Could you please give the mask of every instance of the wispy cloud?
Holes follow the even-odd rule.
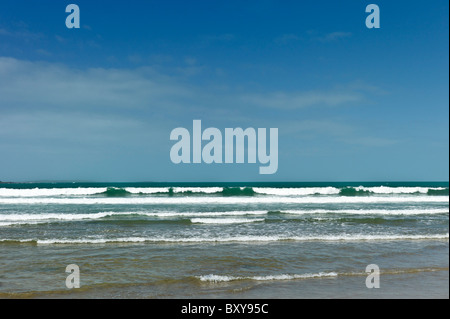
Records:
[[[52,56],[52,53],[44,49],[37,49],[36,52],[37,53],[42,56],[48,57]]]
[[[98,142],[117,142],[119,136],[121,141],[142,130],[144,126],[142,121],[111,115],[104,115],[79,112],[75,111],[64,112],[34,110],[36,111],[18,112],[10,114],[4,114],[0,119],[0,137],[13,139],[17,141],[31,141],[35,143],[55,142],[59,141],[62,143],[77,143],[82,142],[92,145]]]
[[[10,32],[3,28],[0,28],[0,35],[6,36],[10,36],[11,34]]]
[[[275,38],[274,41],[277,44],[284,45],[290,43],[295,42],[301,39],[300,37],[295,34],[289,33],[291,34],[284,34],[280,36]]]
[[[225,90],[213,84],[209,87],[190,81],[190,77],[200,75],[208,71],[208,66],[199,64],[196,58],[186,57],[179,66],[161,67],[140,66],[133,68],[95,68],[79,69],[56,63],[24,61],[12,58],[0,57],[0,110],[7,112],[13,110],[36,109],[47,110],[51,109],[88,110],[92,112],[129,112],[129,110],[148,110],[178,113],[205,110],[216,112],[221,108],[227,108],[245,114],[256,107],[277,110],[298,110],[307,108],[338,107],[352,106],[362,101],[367,101],[368,95],[376,91],[377,87],[359,82],[354,82],[329,89],[322,88],[306,91],[279,91],[257,92],[247,89],[243,93],[242,88],[236,89],[229,87]],[[141,55],[129,56],[129,60],[142,61]],[[43,51],[43,55],[48,53]]]
[[[342,138],[347,137],[355,133],[356,130],[354,126],[347,124],[335,119],[310,119],[306,120],[295,121],[289,120],[285,122],[281,133],[289,136],[294,134],[298,136],[306,133],[310,134],[319,135],[324,135],[338,137]]]
[[[401,143],[402,141],[394,137],[383,136],[381,131],[378,136],[374,136],[373,133],[365,132],[364,128],[354,123],[349,123],[341,119],[329,118],[327,119],[320,119],[295,121],[286,121],[283,126],[282,130],[280,131],[282,136],[296,136],[298,140],[319,140],[324,137],[333,143],[352,145],[360,147],[376,148],[389,147]]]
[[[227,42],[231,41],[235,39],[235,35],[234,35],[230,33],[226,33],[224,34],[210,35],[206,35],[201,38],[206,42]]]
[[[185,63],[188,65],[192,66],[196,64],[197,64],[197,59],[192,57],[186,57],[185,59]]]
[[[37,32],[33,32],[26,29],[14,30],[9,30],[4,28],[0,28],[0,36],[8,37],[12,38],[21,39],[27,41],[36,41],[40,40],[45,37],[44,34]]]
[[[312,91],[284,91],[256,93],[247,87],[220,89],[190,81],[180,70],[174,75],[174,66],[170,67],[170,72],[146,66],[126,68],[76,68],[57,63],[25,61],[13,58],[0,57],[0,148],[3,154],[11,155],[10,160],[0,157],[6,167],[32,155],[41,158],[40,167],[32,167],[24,159],[22,170],[26,176],[44,167],[51,173],[57,168],[66,174],[76,169],[75,177],[83,176],[86,164],[96,168],[88,173],[101,174],[101,168],[107,167],[115,175],[118,167],[125,173],[130,162],[140,167],[139,173],[147,170],[151,176],[161,176],[161,167],[169,167],[168,155],[171,144],[168,138],[171,130],[179,126],[188,127],[196,117],[202,119],[205,126],[226,127],[279,127],[286,153],[297,154],[304,151],[297,148],[312,144],[314,148],[306,151],[315,156],[322,151],[328,151],[327,145],[338,145],[352,147],[389,147],[397,142],[385,135],[376,136],[342,117],[336,119],[324,116],[323,107],[344,107],[365,100],[367,91],[377,89],[359,82],[328,89],[319,89]],[[189,56],[177,61],[187,73],[201,66],[196,58]],[[301,114],[304,108],[308,108],[309,118],[294,119],[292,114]],[[151,161],[158,169],[150,168]],[[53,164],[54,158],[58,158],[59,163]],[[309,112],[313,107],[319,110]]]
[[[343,39],[348,38],[352,36],[352,33],[350,32],[345,32],[340,31],[336,32],[332,32],[315,38],[317,41],[324,42],[334,42]]]
[[[163,109],[177,105],[177,100],[185,100],[192,97],[192,93],[186,85],[178,84],[176,79],[158,73],[150,67],[142,67],[134,69],[110,69],[100,68],[80,69],[70,68],[61,64],[24,61],[11,58],[0,58],[0,92],[1,100],[0,109],[18,109],[38,107],[42,109],[57,108],[61,109],[68,108],[98,110],[106,110],[110,112],[115,109],[143,108],[150,107],[157,109]]]
[[[43,156],[71,154],[67,162],[59,165],[76,165],[85,154],[98,153],[96,161],[107,161],[110,154],[122,153],[125,148],[135,153],[144,152],[148,158],[152,152],[159,154],[167,147],[167,137],[171,129],[176,126],[176,115],[183,111],[190,112],[186,102],[191,100],[192,94],[187,87],[180,84],[173,78],[157,73],[150,68],[122,69],[75,69],[61,64],[25,61],[12,58],[0,57],[0,147],[2,155],[13,152],[15,157],[22,152],[39,154]]]
[[[67,42],[67,38],[66,40],[64,37],[57,35],[55,35],[55,39],[60,43],[64,43]]]
[[[291,109],[298,109],[315,106],[334,106],[347,105],[362,100],[362,94],[359,92],[346,90],[348,91],[341,90],[343,91],[326,91],[318,92],[320,91],[304,92],[279,92],[256,94],[246,94],[241,97],[243,102],[251,105],[272,108],[288,110]]]
[[[350,144],[369,147],[383,147],[392,146],[397,144],[401,142],[397,139],[387,138],[382,137],[366,136],[353,136],[349,137],[346,137],[340,140],[343,142]]]
[[[127,57],[128,61],[135,64],[139,64],[143,62],[143,59],[141,55],[137,54],[132,54]]]

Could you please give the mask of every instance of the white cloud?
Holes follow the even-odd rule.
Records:
[[[352,33],[350,32],[343,32],[340,31],[336,32],[332,32],[320,37],[317,37],[316,39],[321,42],[330,42],[339,41],[337,40],[348,38],[352,36]]]
[[[129,69],[98,68],[78,69],[55,63],[24,61],[12,58],[0,57],[0,102],[1,122],[0,135],[4,138],[34,138],[49,139],[63,137],[73,141],[71,134],[65,134],[78,128],[87,133],[83,135],[86,141],[105,140],[133,132],[134,136],[139,136],[137,128],[147,131],[146,125],[160,124],[161,119],[173,121],[170,125],[166,122],[165,127],[200,116],[205,120],[209,119],[216,123],[224,121],[231,123],[252,121],[251,125],[269,120],[265,114],[259,117],[254,108],[263,108],[275,110],[292,111],[308,108],[343,107],[352,105],[365,99],[365,90],[361,83],[354,85],[342,85],[332,90],[325,90],[285,92],[241,93],[229,88],[222,90],[196,85],[182,80],[187,75],[178,70],[178,77],[165,75],[148,67]],[[339,136],[343,134],[341,142],[348,142],[345,138],[351,134],[348,126],[324,119],[317,121],[310,117],[308,121],[297,121],[290,126],[296,132],[324,132],[330,135]],[[279,113],[278,125],[283,124],[286,130],[289,126],[292,112]],[[185,73],[196,73],[200,67],[194,65],[183,68]],[[361,140],[361,143],[383,144],[380,140]],[[196,61],[186,60],[187,63]]]
[[[45,36],[41,33],[36,32],[32,32],[26,29],[16,30],[8,30],[4,28],[0,28],[0,36],[11,37],[18,38],[27,41],[35,41],[43,39]]]
[[[213,82],[211,87],[200,86],[186,79],[191,76],[198,75],[208,66],[190,65],[173,69],[157,69],[149,67],[123,68],[97,68],[79,69],[56,63],[23,61],[14,58],[0,57],[0,111],[5,112],[16,110],[69,110],[74,111],[87,110],[93,113],[98,112],[123,113],[131,110],[152,110],[156,112],[174,113],[181,112],[188,114],[190,111],[204,109],[210,112],[221,107],[232,108],[245,114],[247,106],[251,107],[293,110],[311,107],[331,107],[352,105],[363,100],[367,90],[362,86],[342,85],[331,90],[297,91],[285,91],[254,93],[248,90],[244,94],[230,88],[224,91],[214,89]],[[187,58],[186,63],[198,63],[193,58]]]
[[[3,28],[1,28],[0,31],[0,35],[6,36],[10,36],[11,34],[12,33]]]
[[[185,63],[190,66],[192,66],[196,64],[197,64],[197,59],[196,59],[192,57],[186,57],[185,59]]]
[[[204,41],[209,42],[227,42],[231,41],[235,39],[235,37],[233,34],[225,33],[227,34],[209,35],[203,36]]]
[[[47,57],[52,56],[52,53],[44,49],[37,49],[36,52],[37,53],[40,55]]]
[[[51,108],[79,110],[83,109],[109,111],[114,109],[147,108],[161,109],[179,106],[178,100],[190,99],[193,95],[190,89],[185,85],[181,85],[173,78],[157,73],[152,69],[147,67],[132,69],[115,69],[93,68],[83,70],[71,68],[60,64],[52,63],[23,61],[12,58],[0,57],[0,109],[32,108],[47,109]]]
[[[0,137],[4,138],[8,138],[20,141],[27,140],[40,143],[50,140],[56,141],[73,142],[94,143],[98,141],[104,142],[107,141],[112,142],[117,141],[117,137],[119,132],[124,138],[131,133],[135,133],[143,128],[143,122],[136,120],[107,115],[93,115],[88,113],[37,111],[20,112],[9,114],[4,114],[0,119]]]
[[[323,135],[339,137],[346,137],[350,136],[354,134],[356,129],[351,125],[342,123],[335,119],[323,119],[317,120],[311,120],[289,121],[285,123],[282,129],[281,133],[288,135],[297,135],[307,133],[311,133],[315,135]]]
[[[137,54],[133,54],[128,56],[128,61],[130,61],[130,62],[135,64],[139,64],[143,62],[143,59],[141,55]]]
[[[20,144],[27,150],[36,149],[46,151],[71,148],[81,151],[125,147],[133,147],[137,149],[148,148],[152,145],[158,144],[160,148],[166,146],[170,130],[178,125],[175,119],[189,113],[195,93],[188,85],[179,83],[175,78],[155,72],[152,68],[144,67],[132,69],[106,69],[102,68],[80,69],[71,68],[61,64],[53,63],[24,61],[12,58],[0,57],[0,149],[6,151],[12,147],[16,149]]]
[[[351,144],[369,147],[382,147],[391,146],[399,143],[400,141],[396,139],[387,138],[370,136],[365,136],[357,137],[359,136],[355,136],[351,137],[348,137],[341,140],[346,143]]]
[[[362,96],[360,92],[348,91],[335,92],[333,91],[324,91],[322,92],[293,92],[295,93],[278,92],[258,94],[247,94],[242,96],[242,101],[252,105],[271,108],[284,109],[297,109],[315,106],[332,106],[347,105],[361,100]]]
[[[365,132],[365,129],[359,125],[354,123],[347,123],[340,119],[320,119],[318,120],[312,120],[288,121],[283,124],[282,130],[280,130],[281,136],[296,136],[296,140],[319,140],[326,136],[328,141],[335,143],[353,145],[372,148],[375,147],[387,147],[401,143],[401,140],[395,138],[383,136],[372,136],[373,133]]]
[[[286,44],[300,40],[300,37],[294,34],[284,34],[274,39],[274,42],[278,44],[282,44],[282,45]]]

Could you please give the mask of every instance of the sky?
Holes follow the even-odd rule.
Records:
[[[0,181],[70,180],[81,181],[236,182],[249,181],[449,181],[449,4],[447,0],[425,1],[381,1],[377,0],[311,1],[173,1],[104,1],[2,0],[0,4]],[[169,139],[172,129],[183,127],[192,132],[193,120],[202,120],[202,128],[278,128],[278,171],[274,174],[259,174],[259,164],[173,164],[169,154],[175,142]],[[380,28],[366,28],[366,5],[376,3],[380,10]],[[77,4],[80,10],[80,28],[66,28],[66,5]]]

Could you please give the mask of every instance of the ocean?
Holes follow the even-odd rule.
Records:
[[[0,184],[0,298],[228,298],[297,299],[320,298],[449,298],[449,182],[409,182],[405,183],[379,182],[343,183],[20,183]],[[79,267],[80,287],[71,289],[66,286],[66,266],[74,264]],[[375,264],[379,269],[379,287],[368,288],[366,284],[369,274],[365,267]]]

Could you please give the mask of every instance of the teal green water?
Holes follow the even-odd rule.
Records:
[[[448,266],[449,184],[444,182],[372,183],[196,183],[44,183],[0,184],[0,298],[304,298],[449,298]],[[74,263],[80,267],[81,288],[67,289],[65,267]],[[367,274],[365,270],[368,264],[377,264],[381,272],[379,289],[368,289],[365,284]]]

